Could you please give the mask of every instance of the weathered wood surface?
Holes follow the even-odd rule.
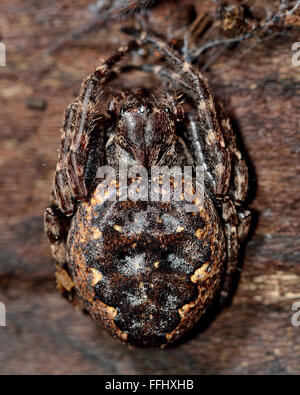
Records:
[[[285,35],[262,43],[241,56],[229,52],[216,60],[207,72],[215,93],[224,103],[233,118],[249,157],[252,169],[251,191],[252,197],[251,206],[255,218],[252,235],[247,245],[239,284],[231,306],[219,313],[204,330],[198,332],[189,341],[165,350],[128,349],[118,344],[86,316],[73,309],[55,290],[52,259],[43,230],[43,211],[48,202],[50,186],[57,157],[62,113],[78,90],[82,79],[95,68],[101,58],[111,53],[126,37],[118,33],[118,23],[79,41],[55,55],[45,55],[44,50],[54,41],[89,18],[86,0],[2,1],[0,8],[0,34],[7,47],[7,67],[0,68],[0,113],[1,125],[0,140],[0,301],[7,305],[7,328],[0,327],[0,374],[22,373],[167,374],[251,373],[260,374],[300,374],[300,328],[291,325],[291,305],[300,299],[300,112],[300,67],[292,67],[292,43],[299,40],[299,31],[292,30]],[[43,111],[28,108],[28,98],[47,100],[47,108]],[[200,11],[210,9],[211,1],[197,2]]]

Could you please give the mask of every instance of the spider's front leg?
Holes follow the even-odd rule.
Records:
[[[106,82],[114,76],[112,69],[115,64],[122,59],[124,55],[135,47],[136,43],[132,42],[126,46],[119,49],[114,55],[109,58],[98,67],[95,72],[88,77],[83,85],[80,95],[68,109],[66,113],[64,127],[62,133],[61,145],[54,183],[54,191],[57,204],[60,209],[65,215],[69,216],[73,214],[77,202],[83,200],[88,196],[89,192],[86,180],[87,165],[91,156],[104,160],[104,138],[105,128],[109,122],[105,115],[97,113],[97,106],[100,102],[102,93]],[[95,153],[92,147],[98,147],[100,152]]]
[[[69,107],[66,114],[65,123],[62,133],[61,144],[54,182],[54,191],[57,204],[60,209],[65,215],[69,216],[73,214],[77,202],[88,196],[88,190],[85,179],[87,164],[95,145],[101,152],[101,147],[104,147],[104,137],[105,119],[104,115],[98,115],[91,104],[86,101],[82,104],[77,98],[74,103]],[[102,152],[98,153],[97,158],[101,157]]]

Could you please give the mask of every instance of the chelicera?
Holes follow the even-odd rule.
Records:
[[[140,346],[162,346],[174,342],[196,324],[217,296],[225,301],[230,291],[232,279],[237,269],[239,247],[247,235],[251,215],[242,205],[246,196],[248,184],[248,170],[237,143],[228,118],[224,114],[221,105],[215,103],[207,82],[198,69],[183,60],[178,52],[153,34],[132,29],[126,29],[135,39],[120,49],[85,80],[81,93],[66,112],[61,145],[50,205],[45,211],[45,226],[56,263],[57,288],[73,303],[80,304],[113,335],[122,342]],[[204,198],[197,212],[185,212],[184,201],[172,200],[168,202],[122,201],[110,202],[99,197],[97,169],[106,164],[116,169],[121,160],[130,165],[138,164],[145,167],[199,165],[204,169]],[[166,65],[140,65],[135,68],[153,73],[164,82],[160,90],[136,90],[120,89],[112,95],[108,84],[125,70],[115,66],[126,54],[144,45],[151,45],[165,57]]]

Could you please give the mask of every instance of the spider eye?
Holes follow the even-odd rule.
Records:
[[[170,116],[171,116],[171,112],[170,108],[165,108],[165,112]]]
[[[150,102],[147,107],[147,113],[149,114],[153,112],[153,106]]]

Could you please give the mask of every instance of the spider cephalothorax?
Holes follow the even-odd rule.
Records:
[[[195,67],[181,59],[180,55],[159,38],[146,32],[130,30],[137,40],[122,48],[98,68],[84,83],[81,94],[68,109],[62,137],[62,142],[50,207],[46,209],[45,223],[53,254],[57,264],[56,273],[58,288],[74,303],[80,302],[87,311],[121,341],[140,346],[162,346],[177,340],[200,319],[218,294],[224,300],[228,296],[233,276],[237,268],[239,246],[247,235],[251,214],[241,206],[246,196],[248,181],[247,167],[237,146],[235,136],[221,106],[216,106],[206,80]],[[155,167],[176,167],[182,170],[191,165],[194,173],[199,166],[202,170],[203,188],[200,200],[194,193],[198,181],[193,180],[187,195],[179,194],[179,199],[175,199],[175,188],[187,184],[186,179],[178,183],[174,177],[170,179],[171,199],[166,201],[146,200],[109,200],[103,193],[101,179],[97,171],[102,166],[116,171],[122,162],[129,166],[140,165],[148,172]],[[171,67],[142,65],[135,68],[153,73],[160,79],[170,81],[159,90],[118,91],[103,105],[103,92],[114,75],[113,67],[128,51],[149,43],[161,52]],[[118,193],[122,189],[119,180],[112,179],[110,183]],[[125,189],[141,180],[139,176],[128,180]],[[193,210],[186,210],[186,200],[193,204]],[[186,102],[183,107],[178,99],[182,94]],[[147,193],[151,183],[146,185]]]
[[[147,167],[161,163],[167,163],[166,156],[170,156],[174,151],[177,140],[175,132],[176,130],[176,117],[177,109],[172,109],[170,104],[162,94],[154,98],[150,92],[143,92],[143,96],[133,95],[125,102],[120,110],[116,127],[116,131],[115,142],[118,148],[117,155],[120,156],[124,150],[133,161],[143,166]]]

